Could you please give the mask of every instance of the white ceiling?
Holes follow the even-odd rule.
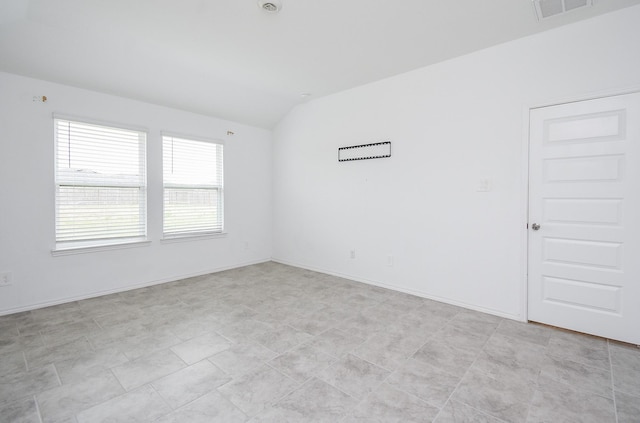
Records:
[[[0,70],[136,99],[271,129],[295,104],[305,101],[300,94],[307,92],[315,98],[364,84],[545,30],[640,3],[640,0],[596,0],[594,6],[537,22],[531,0],[284,0],[279,14],[270,14],[258,8],[256,0],[0,0]]]

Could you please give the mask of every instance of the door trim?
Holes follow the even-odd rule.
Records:
[[[529,188],[530,182],[529,178],[530,148],[530,110],[546,107],[598,99],[636,93],[640,93],[640,85],[635,85],[630,87],[597,91],[584,95],[568,97],[562,97],[546,100],[539,100],[522,106],[522,114],[521,167],[521,186],[522,200],[520,206],[521,225],[520,229],[522,234],[520,241],[521,257],[521,273],[522,277],[520,285],[520,304],[519,321],[528,322],[528,286],[529,252],[528,248],[529,242],[529,230],[527,226],[529,222],[529,215],[528,217],[530,196]]]

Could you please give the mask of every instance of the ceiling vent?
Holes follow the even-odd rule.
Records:
[[[587,7],[593,5],[594,0],[533,0],[534,5],[537,17],[539,21],[550,17],[566,13],[576,9]]]

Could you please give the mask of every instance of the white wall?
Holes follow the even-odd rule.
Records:
[[[0,314],[136,287],[270,259],[272,244],[272,202],[271,169],[272,135],[269,131],[222,120],[0,72],[0,272],[10,271],[13,275],[13,286],[0,287]],[[107,122],[147,128],[149,211],[148,223],[150,246],[53,257],[51,251],[54,246],[53,112]],[[160,243],[162,204],[160,130],[225,141],[225,211],[227,236],[223,238],[169,243]],[[47,103],[32,102],[33,96],[48,96]],[[235,136],[227,137],[227,130],[235,131]]]
[[[526,191],[525,141],[528,107],[640,87],[640,7],[635,7],[502,45],[298,106],[277,127],[274,136],[274,260],[345,276],[513,318],[524,319]],[[337,163],[337,147],[392,140],[393,157],[386,159]],[[475,192],[480,178],[491,177],[493,184],[492,192]],[[394,258],[393,268],[386,265],[389,254]],[[356,249],[356,259],[349,259],[349,250]]]

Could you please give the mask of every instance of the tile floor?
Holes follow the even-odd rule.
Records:
[[[301,269],[270,262],[195,278],[8,316],[0,317],[0,421],[5,422],[311,422],[572,422],[619,423],[640,422],[640,348],[533,324],[525,324]]]

